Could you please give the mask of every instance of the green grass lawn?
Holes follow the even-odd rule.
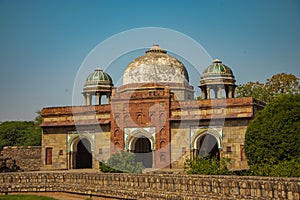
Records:
[[[29,195],[5,195],[1,196],[0,194],[0,200],[55,200],[54,198],[41,196]]]

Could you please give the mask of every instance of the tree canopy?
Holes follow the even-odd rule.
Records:
[[[245,151],[249,165],[262,164],[262,163],[277,164],[285,160],[300,159],[300,94],[286,94],[280,96],[275,99],[256,115],[254,119],[250,123],[247,129],[245,139]]]
[[[256,98],[265,102],[268,103],[278,96],[278,95],[285,94],[299,94],[300,92],[299,78],[292,74],[280,73],[282,74],[278,74],[274,75],[264,83],[256,82],[249,82],[246,84],[239,84],[236,90],[236,96],[239,97],[251,97]]]
[[[41,144],[41,131],[39,127],[34,124],[34,122],[30,121],[8,121],[0,124],[0,150],[5,146],[40,146]]]
[[[40,111],[39,111],[35,113],[39,114],[38,115],[35,119],[35,121],[7,121],[0,124],[0,149],[1,151],[4,146],[40,146],[41,142],[42,132],[40,127],[41,121]]]

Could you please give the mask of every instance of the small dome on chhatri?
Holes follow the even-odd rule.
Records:
[[[210,65],[203,71],[200,82],[200,85],[215,84],[235,85],[235,78],[231,69],[227,66],[223,64],[221,60],[216,59],[214,60],[213,60],[211,65]]]
[[[94,72],[89,75],[86,80],[84,85],[82,95],[83,93],[84,99],[84,104],[87,105],[92,105],[92,99],[95,95],[96,97],[96,104],[94,105],[101,105],[101,99],[102,95],[106,95],[107,99],[107,102],[109,102],[112,91],[113,86],[113,82],[111,77],[101,69],[99,68],[98,68],[94,70]]]
[[[203,72],[202,75],[217,74],[224,74],[233,75],[233,73],[231,69],[227,66],[223,64],[221,60],[216,59],[214,60],[213,60],[212,64],[207,67]]]
[[[142,83],[188,83],[189,81],[188,73],[183,63],[174,57],[167,54],[167,51],[162,49],[159,45],[154,45],[148,50],[147,50],[145,54],[137,58],[128,65],[124,73],[123,80],[123,85],[129,84]]]
[[[112,86],[113,84],[112,78],[106,73],[101,69],[100,68],[96,68],[93,73],[90,74],[87,78],[85,82],[85,87],[88,86],[106,85]]]
[[[235,83],[236,81],[232,71],[229,67],[223,64],[221,60],[217,59],[213,60],[212,64],[207,67],[203,72],[200,81],[200,86],[202,93],[202,99],[210,99],[211,97],[210,91],[213,90],[215,94],[215,98],[234,98],[234,91],[236,86]],[[225,89],[225,94],[223,97],[222,93],[222,89],[224,91]]]

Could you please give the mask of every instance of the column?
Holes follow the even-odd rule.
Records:
[[[222,87],[220,86],[218,86],[218,87],[217,91],[218,89],[217,94],[217,98],[222,98]]]
[[[235,86],[232,86],[232,98],[234,98],[235,94]]]
[[[216,96],[213,98],[217,99],[218,97],[218,92],[216,87],[213,88],[214,92],[214,96]]]
[[[207,95],[207,99],[210,99],[210,88],[208,86],[206,89]]]
[[[106,94],[107,104],[110,104],[111,98],[111,97],[110,93],[108,93]]]
[[[87,95],[87,105],[91,105],[91,96],[88,92]]]
[[[96,105],[101,105],[101,97],[100,93],[96,93]]]
[[[84,105],[87,105],[87,96],[84,92],[83,96],[84,98]]]
[[[228,98],[233,98],[232,89],[234,87],[230,86],[228,88]]]
[[[229,87],[225,85],[224,89],[225,91],[225,98],[229,98]]]
[[[207,97],[206,89],[207,88],[203,87],[201,89],[202,93],[201,94],[201,99],[206,99]]]

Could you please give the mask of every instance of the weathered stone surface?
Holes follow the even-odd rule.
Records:
[[[5,146],[1,152],[0,159],[0,168],[6,168],[7,171],[36,171],[40,169],[41,165],[41,147],[37,146]]]
[[[89,194],[92,196],[102,196],[126,199],[185,199],[189,200],[200,199],[299,199],[300,187],[300,178],[250,177],[226,176],[183,175],[171,174],[113,174],[74,172],[32,172],[30,173],[4,173],[0,174],[0,193],[21,192],[67,192],[81,194]]]
[[[167,54],[165,50],[161,49],[158,45],[154,45],[151,49],[146,52],[146,54],[137,58],[128,65],[124,73],[124,78],[123,85],[134,83],[150,83],[163,82],[180,83],[184,83],[189,81],[188,73],[184,65],[177,59]]]

